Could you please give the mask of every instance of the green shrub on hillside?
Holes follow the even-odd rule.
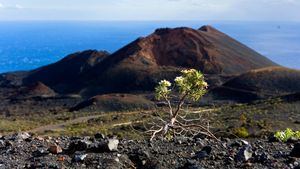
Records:
[[[299,140],[300,138],[300,131],[293,131],[292,129],[288,128],[284,131],[277,131],[274,135],[274,137],[283,142],[285,142],[292,138],[295,139]]]

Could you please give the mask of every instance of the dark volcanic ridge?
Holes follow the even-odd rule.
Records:
[[[71,93],[73,88],[81,88],[81,83],[82,78],[79,78],[91,69],[96,65],[100,63],[103,59],[109,55],[109,53],[105,51],[87,50],[88,51],[79,52],[69,55],[57,62],[37,69],[30,71],[28,75],[23,79],[24,85],[30,85],[39,81],[54,89],[59,93]]]
[[[269,67],[267,68],[259,69],[250,71],[246,73],[240,75],[225,83],[223,86],[231,88],[246,90],[247,91],[259,93],[263,95],[271,95],[286,94],[293,93],[296,91],[300,91],[300,71],[298,70],[291,69],[280,67]]]
[[[210,91],[219,98],[229,99],[230,96],[232,99],[247,102],[259,99],[263,99],[272,97],[281,96],[293,98],[297,98],[297,94],[300,90],[300,71],[292,69],[281,67],[269,67],[265,68],[259,69],[249,71],[233,78],[221,86]]]

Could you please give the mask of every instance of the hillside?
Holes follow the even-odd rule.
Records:
[[[292,94],[300,92],[300,71],[292,69],[281,67],[269,67],[260,69],[252,70],[246,73],[244,73],[232,79],[227,82],[222,86],[217,88],[212,91],[217,97],[230,98],[234,98],[238,100],[243,100],[247,101],[261,98],[265,98]]]
[[[121,49],[99,64],[95,69],[104,69],[108,67],[115,66],[126,65],[147,67],[168,66],[186,68],[196,68],[207,74],[237,74],[254,69],[275,65],[273,62],[225,34],[217,30],[210,26],[203,26],[198,30],[187,28],[176,28],[172,29],[168,28],[162,29],[158,29],[152,34],[144,38],[140,38]]]
[[[139,105],[145,105],[143,99],[135,98],[131,95],[149,95],[145,98],[152,99],[152,93],[157,82],[163,79],[172,79],[177,76],[182,69],[191,68],[201,70],[205,75],[210,87],[210,92],[203,100],[214,104],[217,100],[230,100],[247,102],[269,96],[280,96],[299,91],[299,71],[292,70],[274,66],[278,65],[251,49],[227,35],[210,26],[203,26],[199,30],[183,27],[158,29],[148,36],[139,38],[111,54],[104,51],[89,50],[68,55],[58,62],[29,71],[0,74],[0,98],[4,101],[1,109],[6,110],[8,105],[26,107],[31,108],[23,112],[39,112],[42,106],[46,108],[45,112],[51,109],[58,110],[69,110],[77,105],[82,109],[87,110],[91,108],[97,110],[107,106],[100,106],[108,100],[104,95],[115,94],[127,94]],[[84,104],[96,99],[98,106]],[[9,111],[13,113],[20,112],[18,108]],[[27,102],[21,100],[25,95]],[[84,107],[80,107],[79,103],[83,103]],[[120,105],[127,104],[120,101]]]
[[[136,40],[112,54],[108,56],[107,52],[87,51],[70,55],[58,62],[44,67],[39,68],[30,72],[28,77],[24,80],[25,84],[33,83],[37,81],[42,82],[56,91],[60,93],[79,93],[90,96],[103,93],[119,92],[146,91],[152,90],[156,82],[163,78],[171,79],[178,74],[178,70],[185,68],[195,68],[200,70],[207,74],[214,75],[224,75],[239,74],[254,69],[276,65],[276,64],[249,48],[223,33],[210,26],[204,26],[197,30],[183,27],[171,29],[170,28],[158,29],[153,33],[146,37],[140,38]]]
[[[249,48],[233,39],[227,35],[209,26],[205,26],[197,30],[189,28],[158,29],[152,34],[146,37],[138,39],[114,53],[92,68],[89,72],[85,74],[85,79],[90,83],[91,80],[101,87],[100,91],[105,92],[128,92],[136,90],[152,90],[157,81],[163,78],[169,79],[174,77],[181,68],[194,68],[203,71],[209,79],[215,75],[226,75],[239,74],[254,69],[277,65],[276,64]],[[216,84],[209,84],[213,86]]]
[[[290,69],[282,67],[272,67],[268,68],[261,69],[255,70],[253,70],[247,73],[241,75],[231,80],[224,85],[224,86],[233,88],[237,88],[250,91],[269,94],[287,94],[291,93],[300,92],[300,71],[292,69]]]
[[[26,78],[25,76],[23,81],[25,85],[32,85],[32,83],[41,82],[54,89],[59,92],[66,93],[73,91],[74,88],[79,88],[81,85],[81,81],[80,76],[89,70],[95,65],[99,63],[106,57],[110,54],[105,51],[87,50],[88,51],[78,52],[67,56],[61,60],[55,63],[41,67],[37,69],[30,71]]]
[[[18,96],[22,95],[26,97],[27,96],[31,97],[34,96],[52,97],[53,97],[57,94],[54,91],[44,84],[40,82],[38,82],[36,83],[25,87],[20,89],[19,92]]]

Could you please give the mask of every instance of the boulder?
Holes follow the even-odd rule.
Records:
[[[245,146],[243,146],[238,152],[236,156],[236,161],[239,162],[246,162],[252,157],[252,153],[251,146],[247,145]]]
[[[49,148],[49,152],[51,152],[53,154],[58,154],[63,152],[63,151],[61,147],[55,144],[51,145]]]

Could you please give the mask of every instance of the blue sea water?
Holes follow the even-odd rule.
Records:
[[[106,50],[112,52],[141,36],[145,36],[153,32],[156,28],[186,26],[196,28],[209,24],[238,40],[283,66],[300,69],[300,22],[247,22],[187,21],[88,21],[0,21],[0,72],[23,70],[28,70],[57,61],[68,54],[88,49]]]

